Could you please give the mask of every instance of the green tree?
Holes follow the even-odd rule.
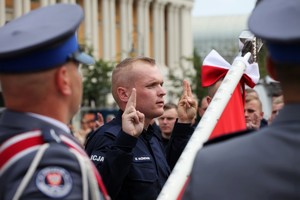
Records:
[[[83,106],[90,107],[107,107],[107,96],[111,91],[111,74],[115,63],[114,62],[110,62],[104,61],[101,59],[95,62],[95,65],[91,66],[87,66],[83,68]]]
[[[194,49],[193,56],[193,65],[196,72],[196,74],[193,81],[195,85],[196,86],[194,91],[193,92],[197,95],[197,99],[199,100],[207,94],[207,90],[204,88],[202,86],[201,72],[202,62],[203,62],[201,57],[197,51],[198,50]]]
[[[267,55],[267,51],[266,50],[265,45],[263,45],[259,53],[258,54],[257,60],[259,68],[260,74],[260,79],[264,78],[267,74],[267,71],[265,66],[266,62],[265,64],[265,59]]]
[[[190,83],[192,88],[193,93],[196,94],[197,98],[200,99],[206,94],[206,90],[201,86],[201,72],[202,60],[196,49],[194,49],[193,56],[192,58],[185,58],[184,57],[185,61],[191,62],[193,66],[193,70],[184,69],[182,66],[178,66],[183,74],[182,77],[184,78],[180,78],[175,74],[174,70],[169,70],[168,77],[170,81],[171,79],[172,84],[172,88],[182,88],[182,79],[187,79],[191,81]],[[169,89],[168,92],[169,95],[172,96],[179,98],[181,96],[182,92],[182,91],[175,90]]]

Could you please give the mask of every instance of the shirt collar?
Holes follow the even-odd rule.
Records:
[[[31,116],[47,122],[52,124],[60,128],[66,132],[70,134],[71,134],[71,132],[67,125],[53,118],[52,118],[42,115],[34,113],[32,113],[28,112],[27,114]]]

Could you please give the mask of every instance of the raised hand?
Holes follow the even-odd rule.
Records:
[[[137,137],[142,133],[144,126],[145,117],[144,114],[136,110],[136,90],[137,89],[133,88],[130,96],[127,103],[126,107],[122,116],[122,130],[126,133],[132,136]]]
[[[194,97],[191,90],[190,84],[185,80],[184,79],[183,84],[184,87],[183,94],[180,99],[178,105],[178,122],[181,123],[191,123],[195,120],[197,111],[197,102]]]
[[[246,122],[246,127],[249,129],[256,129],[256,130],[260,128],[260,123],[261,119],[259,117],[255,112],[253,115],[253,117],[250,121]]]
[[[104,120],[103,116],[99,111],[97,114],[97,120],[94,122],[96,122],[95,125],[94,130],[104,125]]]

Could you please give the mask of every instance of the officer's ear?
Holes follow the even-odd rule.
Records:
[[[69,71],[67,66],[63,65],[63,66],[56,68],[55,77],[55,82],[57,89],[59,92],[61,94],[65,96],[70,95],[72,92],[70,84],[71,84],[71,79]]]
[[[208,104],[210,104],[210,103],[212,100],[213,99],[209,96],[207,96],[205,97]]]
[[[119,98],[122,102],[127,102],[129,98],[129,93],[127,89],[128,88],[122,87],[118,87],[117,90],[117,94]]]
[[[267,61],[266,65],[268,73],[272,79],[277,80],[278,80],[277,73],[274,62],[273,61],[270,56],[267,56]]]

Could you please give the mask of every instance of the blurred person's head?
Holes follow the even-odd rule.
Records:
[[[96,128],[96,123],[97,117],[95,113],[93,112],[86,112],[88,113],[84,113],[81,121],[84,126],[84,127],[81,128],[87,128],[91,130],[94,130],[95,126]]]
[[[206,96],[202,98],[198,105],[199,105],[198,108],[198,113],[201,118],[204,114],[209,104],[207,98],[208,98],[210,97]]]
[[[164,105],[164,110],[163,114],[159,117],[158,118],[159,125],[162,135],[163,138],[169,139],[171,136],[172,131],[174,127],[174,125],[178,116],[177,107],[177,105],[172,103],[168,103]]]
[[[260,99],[253,95],[247,95],[246,98],[246,100],[244,108],[245,119],[247,124],[250,123],[256,124],[258,128],[259,126],[260,128],[261,119],[262,121],[264,113],[262,109],[262,104],[260,100]]]
[[[273,97],[272,100],[272,111],[271,115],[269,119],[269,124],[272,123],[272,122],[274,119],[278,114],[279,110],[283,108],[284,104],[283,95],[281,95],[279,96]]]

